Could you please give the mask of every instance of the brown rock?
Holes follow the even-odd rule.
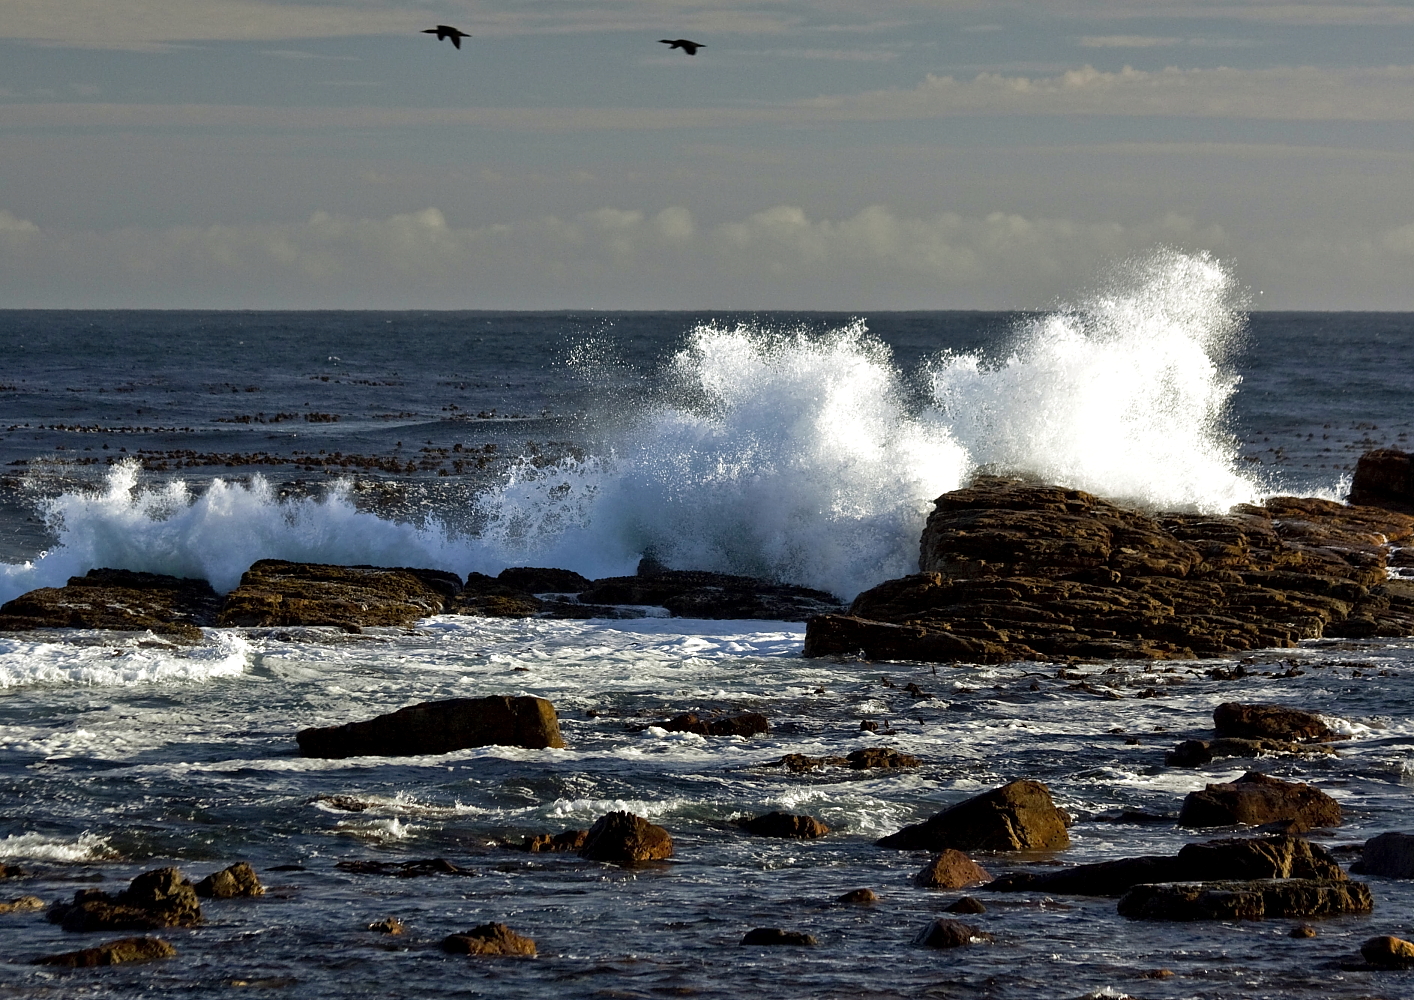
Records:
[[[972,925],[948,918],[939,918],[933,920],[915,936],[913,943],[933,948],[943,949],[967,946],[975,941],[989,942],[993,940],[993,936]]]
[[[535,941],[517,933],[504,924],[492,922],[481,925],[470,930],[448,936],[442,941],[441,948],[448,953],[483,956],[535,956],[537,952]]]
[[[1351,504],[1384,508],[1414,515],[1414,455],[1395,449],[1376,449],[1362,454],[1357,462],[1348,499]]]
[[[636,576],[595,580],[578,598],[585,603],[612,605],[644,605],[665,607],[676,617],[719,619],[753,619],[803,621],[811,616],[840,610],[841,606],[837,598],[826,592],[749,577],[690,570],[670,570],[653,560],[645,559],[640,564]]]
[[[671,836],[663,827],[655,825],[642,817],[625,811],[615,811],[600,817],[590,828],[584,845],[578,854],[589,860],[625,864],[638,863],[668,858],[673,855],[673,842]]]
[[[567,830],[557,834],[543,834],[526,837],[523,843],[515,848],[530,853],[553,853],[578,852],[583,848],[588,836],[589,830]],[[502,846],[512,846],[507,843]]]
[[[398,936],[406,934],[406,926],[398,917],[389,917],[366,926],[368,930],[393,936]]]
[[[84,576],[71,577],[64,588],[38,588],[0,606],[0,629],[77,628],[149,631],[185,642],[202,642],[201,626],[215,625],[221,599],[206,581],[113,569],[93,569]]]
[[[0,879],[24,877],[28,874],[25,870],[17,866],[5,864],[0,864]]]
[[[1364,874],[1400,879],[1414,878],[1414,835],[1396,832],[1387,832],[1368,839],[1364,844],[1362,858],[1362,870]]]
[[[209,875],[196,884],[195,891],[198,897],[224,899],[239,897],[253,897],[263,895],[265,890],[254,870],[245,862],[238,862],[218,872]]]
[[[920,766],[923,762],[918,758],[887,747],[860,748],[846,755],[845,760],[849,767],[857,770],[908,768]]]
[[[1318,934],[1317,930],[1312,926],[1305,924],[1294,926],[1287,936],[1296,939],[1306,939],[1315,938]]]
[[[1230,702],[1219,705],[1214,711],[1215,732],[1219,737],[1255,740],[1271,739],[1295,742],[1328,741],[1341,738],[1315,714],[1286,706],[1247,704]]]
[[[551,568],[514,567],[503,570],[495,579],[501,583],[517,591],[530,594],[550,593],[561,594],[577,594],[590,588],[591,583],[588,579],[573,571]]]
[[[747,832],[755,836],[795,839],[815,839],[826,835],[829,831],[829,827],[810,816],[791,814],[779,811],[775,811],[761,816],[741,821],[739,825]]]
[[[1234,782],[1207,785],[1204,790],[1192,792],[1185,799],[1178,821],[1180,825],[1193,827],[1239,825],[1257,826],[1278,821],[1290,821],[1295,831],[1337,826],[1343,821],[1340,806],[1334,799],[1309,785],[1282,781],[1255,771],[1250,771]]]
[[[872,890],[865,887],[847,892],[836,898],[835,903],[854,905],[872,905],[878,902],[879,896]]]
[[[947,848],[915,876],[915,884],[926,888],[945,889],[960,889],[993,881],[991,875],[960,851]]]
[[[924,823],[914,825],[876,841],[879,846],[910,850],[976,850],[999,851],[1056,850],[1070,846],[1067,830],[1070,817],[1054,806],[1047,787],[1039,782],[1022,779],[964,801],[936,814]]]
[[[770,730],[769,720],[761,713],[745,713],[729,718],[700,719],[695,713],[683,713],[663,723],[662,728],[670,732],[688,732],[706,736],[749,736],[763,734]]]
[[[133,880],[127,890],[115,896],[96,890],[79,890],[71,904],[56,903],[48,910],[47,918],[69,931],[129,930],[148,930],[177,926],[193,926],[204,920],[193,885],[175,868],[163,868],[141,874]]]
[[[0,914],[5,914],[29,910],[43,909],[45,905],[44,901],[38,897],[30,895],[25,895],[8,902],[0,903]]]
[[[978,914],[986,912],[986,907],[976,898],[969,896],[963,896],[945,908],[945,912],[964,914]]]
[[[32,960],[31,964],[72,968],[108,966],[126,963],[141,962],[172,957],[176,955],[176,950],[170,943],[158,938],[143,937],[117,940],[107,944],[71,952],[45,956]]]
[[[813,946],[817,944],[816,938],[810,934],[773,928],[756,928],[746,933],[741,940],[740,945],[757,946]]]
[[[1311,756],[1335,754],[1335,750],[1326,744],[1309,744],[1276,739],[1261,738],[1255,739],[1223,738],[1210,741],[1196,740],[1185,741],[1165,756],[1165,765],[1176,767],[1199,767],[1219,758],[1253,758],[1276,755]]]
[[[1207,920],[1259,920],[1265,918],[1319,918],[1371,912],[1373,904],[1368,886],[1361,882],[1305,879],[1274,879],[1267,880],[1212,882],[1179,882],[1137,885],[1118,901],[1118,912],[1127,919],[1184,921]]]
[[[449,600],[463,589],[458,576],[438,570],[298,563],[268,559],[255,562],[243,575],[239,586],[227,596],[216,623],[225,626],[337,626],[346,628],[408,626],[422,618],[441,613]]]
[[[398,756],[442,754],[465,748],[492,745],[517,746],[535,749],[564,747],[554,706],[543,698],[494,696],[485,698],[449,700],[419,704],[369,720],[332,727],[304,729],[296,735],[303,756],[340,759],[353,756]]]
[[[1414,967],[1414,943],[1394,936],[1380,936],[1368,939],[1361,946],[1361,954],[1370,964],[1384,968],[1407,968]]]

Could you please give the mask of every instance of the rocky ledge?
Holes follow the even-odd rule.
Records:
[[[921,538],[920,574],[886,582],[857,596],[848,613],[819,615],[809,621],[804,655],[861,654],[870,658],[991,663],[1024,660],[1068,661],[1119,658],[1180,659],[1227,656],[1258,648],[1295,646],[1301,639],[1414,635],[1414,581],[1389,578],[1399,549],[1414,540],[1414,517],[1381,507],[1351,506],[1314,498],[1273,497],[1260,506],[1240,505],[1224,516],[1178,513],[1152,515],[1124,508],[1081,491],[985,475],[971,486],[939,496]]]

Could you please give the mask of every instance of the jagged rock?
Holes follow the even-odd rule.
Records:
[[[960,851],[949,849],[943,851],[918,873],[913,880],[917,885],[927,888],[954,890],[992,882],[992,875]]]
[[[683,713],[663,723],[661,728],[670,732],[688,732],[706,736],[736,736],[747,737],[766,733],[771,729],[766,716],[760,713],[743,713],[733,717],[725,718],[702,719],[692,713]]]
[[[228,595],[217,619],[222,626],[336,626],[353,629],[383,626],[409,626],[421,618],[441,613],[449,600],[462,591],[461,578],[441,570],[325,565],[267,559],[257,561],[243,575],[238,587]]]
[[[526,837],[520,846],[502,842],[501,846],[510,847],[530,853],[554,853],[577,852],[583,848],[588,836],[589,830],[567,830],[557,834],[541,834]]]
[[[486,956],[525,956],[534,957],[537,953],[536,944],[533,939],[519,934],[502,923],[490,922],[460,933],[447,936],[441,943],[442,950],[454,954]]]
[[[789,754],[766,766],[782,766],[793,772],[803,772],[829,766],[847,767],[856,770],[918,767],[923,763],[920,759],[886,747],[857,749],[846,756],[834,755],[816,758],[801,754]]]
[[[1224,738],[1210,741],[1192,740],[1183,742],[1165,756],[1165,765],[1176,767],[1200,767],[1215,759],[1236,757],[1247,758],[1276,755],[1310,756],[1324,754],[1334,754],[1335,750],[1326,744],[1308,744],[1268,738],[1251,739]]]
[[[1054,850],[1069,847],[1069,817],[1053,804],[1047,786],[1037,781],[1020,780],[971,798],[938,813],[923,823],[909,826],[876,842],[880,846],[900,849],[941,851],[946,849],[999,851]]]
[[[879,897],[873,890],[866,888],[860,888],[845,893],[836,898],[835,902],[840,904],[855,905],[872,905],[878,902]]]
[[[389,917],[366,926],[368,930],[393,936],[400,936],[406,934],[406,926],[398,917]]]
[[[923,534],[919,574],[881,584],[857,596],[847,614],[828,614],[809,620],[805,655],[858,654],[871,658],[987,663],[1034,660],[1215,657],[1337,634],[1414,635],[1414,589],[1385,577],[1392,550],[1414,538],[1414,517],[1372,507],[1352,508],[1319,499],[1275,497],[1262,507],[1240,506],[1227,516],[1169,514],[1150,517],[1075,490],[981,476],[971,487],[940,496]]]
[[[832,594],[803,587],[773,583],[756,578],[698,571],[667,570],[650,559],[641,562],[636,576],[599,579],[579,594],[579,600],[587,604],[663,606],[675,616],[714,619],[754,619],[804,621],[811,616],[840,610],[841,604]]]
[[[204,920],[194,886],[177,869],[170,867],[146,872],[134,878],[127,889],[116,896],[97,890],[78,890],[71,904],[57,903],[50,907],[47,916],[51,922],[59,923],[66,931],[139,930],[193,926]]]
[[[989,942],[993,940],[993,936],[972,925],[948,918],[939,918],[933,920],[914,937],[913,944],[940,949],[968,946],[975,941]]]
[[[1394,936],[1378,936],[1367,940],[1360,946],[1361,955],[1372,965],[1384,968],[1402,969],[1414,967],[1414,943]]]
[[[1184,921],[1207,920],[1258,920],[1266,918],[1318,918],[1371,912],[1373,904],[1368,886],[1361,882],[1305,879],[1274,879],[1269,880],[1206,882],[1179,882],[1137,885],[1119,900],[1118,913],[1128,919]]]
[[[1387,832],[1366,840],[1363,847],[1361,868],[1362,874],[1401,879],[1414,878],[1414,835],[1397,832]]]
[[[224,899],[239,897],[253,897],[263,895],[265,890],[254,870],[245,862],[239,862],[208,876],[195,885],[195,891],[198,897]]]
[[[28,630],[42,628],[77,628],[149,631],[187,642],[202,642],[201,626],[215,625],[222,600],[207,581],[116,569],[93,569],[83,576],[71,577],[63,588],[42,588],[25,593],[0,607],[0,630]]]
[[[484,698],[447,700],[414,705],[370,720],[333,727],[309,728],[296,734],[301,753],[306,757],[343,758],[354,756],[402,756],[443,754],[466,748],[493,745],[526,747],[532,749],[563,748],[555,707],[543,698],[494,696]]]
[[[1178,821],[1180,825],[1193,827],[1239,825],[1258,826],[1275,822],[1288,822],[1291,832],[1341,825],[1342,820],[1341,808],[1333,798],[1307,784],[1287,782],[1250,770],[1235,782],[1208,784],[1204,790],[1189,793],[1184,801]]]
[[[986,907],[976,898],[969,896],[963,896],[945,908],[945,912],[964,914],[978,914],[986,912]]]
[[[74,968],[109,966],[126,963],[141,962],[172,957],[178,953],[170,943],[158,938],[142,937],[122,939],[98,946],[75,951],[45,956],[32,960],[30,964]]]
[[[625,864],[638,863],[668,858],[673,855],[673,842],[670,834],[662,827],[651,823],[642,817],[625,811],[615,811],[600,817],[590,828],[584,845],[579,852],[580,856],[589,860]]]
[[[742,821],[739,825],[747,832],[755,836],[794,839],[814,839],[827,835],[830,828],[821,822],[807,815],[799,815],[778,811]]]
[[[0,903],[0,914],[6,914],[10,913],[44,908],[45,902],[37,896],[25,895],[8,902]]]
[[[1414,455],[1397,449],[1376,449],[1362,454],[1357,462],[1348,499],[1351,504],[1378,507],[1414,515]]]
[[[1319,716],[1299,709],[1277,705],[1246,704],[1229,702],[1219,705],[1214,711],[1215,732],[1218,737],[1251,740],[1281,740],[1295,742],[1329,741],[1340,738]]]
[[[813,946],[817,944],[816,938],[810,934],[773,928],[756,928],[746,933],[741,940],[740,945],[759,946]]]

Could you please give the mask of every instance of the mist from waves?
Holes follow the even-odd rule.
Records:
[[[1223,365],[1244,327],[1238,291],[1231,273],[1208,256],[1162,251],[1126,265],[1108,287],[1080,302],[1022,322],[1001,361],[960,354],[935,357],[916,373],[903,373],[862,321],[823,334],[705,325],[693,330],[665,368],[666,390],[599,454],[540,467],[528,458],[513,466],[504,484],[465,499],[485,525],[476,535],[460,534],[435,518],[413,525],[355,509],[349,483],[334,484],[322,497],[280,500],[259,477],[247,485],[216,481],[198,495],[180,481],[148,488],[134,465],[115,466],[102,490],[68,492],[43,504],[42,513],[59,543],[32,563],[0,566],[0,600],[102,566],[205,578],[226,592],[256,558],[496,572],[509,565],[559,566],[593,577],[631,573],[644,553],[674,567],[742,573],[819,587],[846,599],[885,579],[916,571],[919,534],[934,497],[964,484],[979,469],[1021,473],[1150,507],[1215,511],[1260,498],[1265,487],[1238,469],[1237,441],[1223,429],[1227,406],[1239,380]]]

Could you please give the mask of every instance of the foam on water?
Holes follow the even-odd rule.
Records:
[[[197,497],[183,482],[145,490],[134,465],[117,466],[102,491],[68,493],[48,503],[43,514],[60,542],[35,562],[0,567],[0,600],[102,565],[205,578],[228,591],[251,561],[268,557],[347,564],[408,565],[494,573],[509,565],[555,565],[593,577],[629,573],[649,553],[671,566],[745,573],[814,586],[844,597],[916,568],[917,539],[933,498],[964,483],[978,467],[1020,473],[1155,507],[1218,510],[1260,497],[1263,487],[1237,469],[1237,448],[1222,422],[1237,380],[1222,364],[1242,326],[1233,277],[1212,258],[1164,251],[1126,267],[1111,289],[1020,326],[1012,352],[998,364],[968,354],[936,358],[927,368],[933,399],[918,402],[884,346],[860,322],[822,336],[707,325],[695,329],[667,368],[665,400],[646,406],[602,454],[543,467],[527,458],[496,489],[463,500],[477,508],[486,527],[476,537],[458,534],[434,518],[416,526],[356,510],[347,485],[334,486],[323,498],[281,501],[259,477],[247,485],[216,481]]]
[[[103,644],[87,645],[7,639],[0,639],[0,689],[46,684],[61,685],[121,686],[162,682],[203,682],[218,678],[240,676],[248,665],[250,646],[240,636],[225,632],[212,632],[207,645],[180,649],[142,647],[135,640],[125,645]]]
[[[85,833],[73,840],[64,840],[37,833],[12,834],[0,840],[0,858],[64,862],[80,862],[112,857],[114,853],[105,838]]]

